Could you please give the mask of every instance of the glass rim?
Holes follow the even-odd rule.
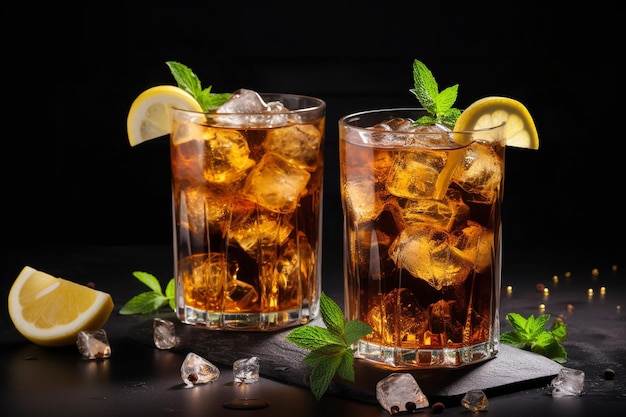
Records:
[[[287,109],[286,111],[277,113],[278,114],[298,114],[326,110],[326,103],[323,99],[316,97],[307,95],[290,93],[272,93],[258,92],[259,95],[267,102],[266,98],[277,98],[281,97],[286,99],[297,100],[305,100],[310,101],[312,105],[306,107],[295,109]],[[207,111],[200,111],[184,109],[176,106],[172,106],[172,109],[180,112],[184,112],[194,114],[204,114],[224,116],[260,115],[266,115],[271,113],[257,112],[245,112],[235,113],[233,112],[217,113],[211,110]]]
[[[348,128],[360,131],[379,133],[390,133],[390,131],[382,128],[360,126],[350,123],[350,119],[361,120],[357,117],[365,115],[398,112],[428,112],[424,107],[390,107],[388,108],[384,108],[365,110],[348,114],[341,117],[338,122],[340,126],[342,125]],[[485,128],[465,130],[458,130],[451,129],[448,133],[457,133],[466,134],[480,132],[490,132],[502,128],[506,125],[506,121],[504,121],[497,125]],[[417,134],[422,135],[431,135],[436,134],[438,135],[445,132],[392,132],[395,134],[402,134],[413,135]]]

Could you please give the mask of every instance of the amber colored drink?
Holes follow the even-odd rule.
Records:
[[[230,113],[196,113],[173,109],[173,125],[171,137],[171,152],[177,316],[182,322],[224,330],[273,330],[305,323],[318,315],[321,284],[321,221],[325,103],[315,98],[289,95],[262,95],[267,103],[282,103],[278,115],[264,112]]]
[[[422,115],[418,109],[391,109],[359,113],[342,118],[339,123],[342,203],[344,212],[345,312],[347,319],[358,319],[366,322],[375,330],[356,344],[356,356],[396,367],[457,367],[482,361],[494,357],[498,351],[499,335],[500,254],[501,222],[500,212],[503,192],[505,143],[502,126],[482,131],[453,133],[442,128],[417,128],[411,123]],[[469,144],[462,146],[453,141],[453,135],[459,135],[459,142]]]

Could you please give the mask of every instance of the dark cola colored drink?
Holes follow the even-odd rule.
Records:
[[[486,132],[465,133],[467,145],[458,145],[453,139],[455,134],[439,127],[417,127],[411,122],[419,117],[416,108],[362,113],[343,118],[340,122],[340,152],[342,196],[344,214],[345,292],[345,314],[348,319],[358,319],[368,323],[374,331],[357,343],[356,356],[397,367],[456,367],[489,359],[496,355],[499,341],[500,235],[505,143],[502,137],[502,127]]]
[[[308,107],[296,115],[285,110],[276,116],[268,114],[237,114],[193,113],[174,110],[173,132],[171,136],[171,156],[176,258],[177,314],[181,321],[214,329],[253,330],[272,330],[306,323],[319,313],[321,234],[320,217],[322,202],[324,107],[318,99],[287,96],[285,106]],[[268,102],[285,99],[278,97],[264,97]]]

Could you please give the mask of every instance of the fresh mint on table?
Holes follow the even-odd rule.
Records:
[[[167,61],[166,63],[180,88],[186,91],[192,95],[200,105],[205,112],[216,108],[222,105],[232,95],[228,93],[211,93],[212,86],[203,89],[200,80],[190,68],[183,64],[173,61]]]
[[[172,310],[175,310],[175,283],[173,278],[169,281],[164,294],[160,283],[154,275],[144,272],[136,271],[132,273],[137,279],[151,289],[151,291],[142,292],[132,298],[120,309],[119,314],[123,315],[144,314],[150,313],[156,311],[160,308],[169,305]]]
[[[303,359],[303,363],[311,367],[310,384],[311,390],[315,397],[319,401],[328,388],[335,374],[346,380],[354,381],[355,376],[353,364],[354,360],[354,352],[350,346],[364,336],[372,332],[372,328],[367,324],[358,320],[345,321],[342,310],[332,299],[322,292],[320,298],[320,311],[323,322],[326,327],[308,325],[296,328],[287,335],[286,339],[302,348],[310,351]]]
[[[446,88],[440,92],[438,85],[431,71],[420,61],[415,58],[413,66],[414,87],[416,88],[409,90],[416,96],[420,103],[430,114],[419,118],[415,123],[421,125],[429,125],[439,123],[444,125],[452,129],[461,113],[461,110],[452,107],[456,100],[458,92],[458,84]]]
[[[500,342],[522,349],[543,355],[561,364],[567,362],[567,354],[565,349],[561,343],[566,340],[567,334],[567,330],[566,325],[559,320],[555,320],[548,330],[546,326],[550,318],[550,314],[544,314],[535,318],[533,314],[526,318],[517,313],[509,313],[506,317],[515,330],[513,331],[505,332],[500,335]]]

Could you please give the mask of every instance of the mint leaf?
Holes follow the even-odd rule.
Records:
[[[304,363],[312,368],[311,374],[309,378],[312,392],[317,400],[319,401],[328,388],[335,374],[344,379],[354,381],[354,354],[351,345],[360,338],[372,332],[371,326],[357,320],[353,320],[346,322],[342,310],[332,299],[322,292],[320,296],[320,311],[325,327],[308,325],[295,328],[286,336],[287,340],[301,347],[311,351],[302,359]]]
[[[320,296],[320,312],[324,323],[330,331],[336,333],[340,335],[344,329],[344,316],[342,311],[336,303],[329,297],[325,294],[323,292]]]
[[[223,104],[232,95],[227,93],[217,94],[211,93],[212,86],[203,89],[200,80],[190,68],[181,63],[173,61],[167,61],[166,64],[169,68],[177,83],[178,87],[190,93],[198,102],[204,111],[208,111],[216,108]]]
[[[342,354],[326,355],[321,355],[315,352],[310,352],[302,361],[312,367],[312,371],[310,377],[310,386],[313,394],[318,402],[327,390],[327,389],[342,361]]]
[[[354,360],[354,356],[352,350],[347,349],[343,351],[342,359],[340,364],[336,371],[338,376],[346,380],[351,381],[355,381]]]
[[[153,275],[148,273],[139,271],[135,271],[133,274],[138,280],[150,288],[154,292],[159,293],[157,294],[162,294],[162,290],[161,285],[157,278]]]
[[[345,325],[344,336],[345,343],[349,346],[356,342],[361,338],[365,336],[373,331],[371,327],[367,324],[361,321],[355,320],[350,320]]]
[[[286,336],[287,340],[305,349],[313,351],[323,350],[326,351],[336,351],[346,346],[341,335],[329,329],[317,326],[302,326],[295,329]]]
[[[163,294],[161,284],[155,276],[146,272],[136,271],[132,273],[137,279],[151,289],[151,291],[141,293],[133,297],[120,309],[119,314],[123,315],[144,314],[153,312],[167,305],[173,310],[175,310],[175,283],[173,277],[168,283],[165,294]]]
[[[166,288],[165,295],[168,299],[170,308],[174,311],[176,310],[175,299],[175,283],[174,279],[171,279],[168,283]]]
[[[185,65],[174,61],[167,61],[166,64],[169,68],[177,83],[178,87],[186,91],[196,98],[202,91],[201,83],[199,79],[191,69]]]
[[[415,59],[413,65],[414,88],[409,90],[415,95],[420,103],[430,114],[430,116],[425,116],[418,119],[415,123],[421,125],[426,125],[438,123],[442,124],[452,129],[461,112],[460,110],[452,107],[457,98],[458,92],[458,84],[446,88],[440,92],[438,85],[431,71],[420,61]]]
[[[119,313],[123,315],[144,314],[152,312],[167,304],[168,300],[167,298],[154,292],[145,292],[137,295],[132,298],[121,308]]]
[[[561,342],[565,341],[567,336],[566,325],[556,319],[552,325],[549,331],[546,327],[551,316],[547,313],[534,318],[534,314],[526,318],[517,313],[509,313],[506,317],[515,330],[509,332],[505,332],[500,335],[500,342],[519,348],[531,351],[547,357],[560,363],[565,363],[567,360],[567,354],[565,349]]]

